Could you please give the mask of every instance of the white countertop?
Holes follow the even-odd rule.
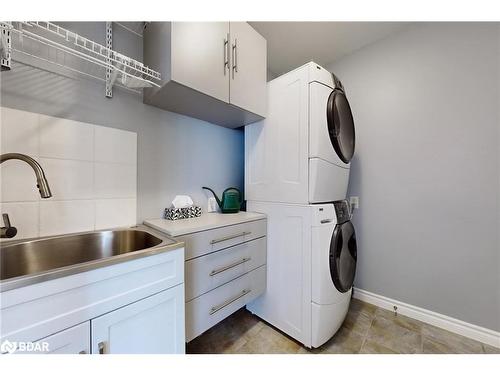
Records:
[[[241,212],[233,214],[209,213],[204,213],[199,217],[195,218],[175,220],[159,219],[149,219],[144,221],[144,224],[165,233],[170,236],[174,237],[207,230],[256,220],[265,219],[267,215],[253,212]]]

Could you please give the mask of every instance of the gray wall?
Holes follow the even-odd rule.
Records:
[[[332,65],[330,69],[338,75],[345,85],[356,122],[357,140],[356,156],[352,164],[349,195],[360,195],[360,209],[354,213],[359,247],[356,287],[498,331],[500,323],[499,175],[500,29],[498,24],[422,24],[362,49]]]
[[[224,128],[198,120],[168,112],[143,104],[141,96],[115,88],[113,99],[107,99],[104,95],[104,84],[86,79],[73,79],[24,65],[16,64],[10,72],[1,72],[1,105],[18,109],[138,132],[138,220],[160,216],[164,207],[168,206],[176,194],[190,194],[196,202],[206,208],[206,196],[200,187],[206,185],[212,187],[217,191],[229,186],[243,187],[244,164],[243,147],[243,131]],[[142,58],[142,38],[118,26],[114,26],[114,48],[132,57]],[[98,42],[104,43],[105,27],[104,22],[65,23],[64,26]]]

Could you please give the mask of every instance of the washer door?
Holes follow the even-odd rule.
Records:
[[[353,284],[356,268],[357,254],[357,250],[355,232],[353,224],[349,221],[336,226],[333,233],[330,245],[329,262],[330,260],[330,272],[332,280],[337,290],[344,293],[350,290]]]
[[[353,156],[355,147],[355,136],[354,121],[349,103],[343,91],[339,89],[335,89],[331,93],[328,99],[327,106],[327,116],[328,130],[331,142],[339,158],[345,163],[349,163]]]

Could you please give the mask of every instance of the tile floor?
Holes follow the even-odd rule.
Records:
[[[334,354],[338,353],[345,354],[363,353],[368,354],[420,353],[429,354],[469,354],[492,353],[500,354],[500,349],[495,348],[470,339],[400,315],[395,316],[393,312],[353,299],[348,314],[342,327],[332,339],[319,348],[310,350],[305,348],[296,341],[242,308],[188,344],[186,352],[192,354],[251,354],[255,353],[266,354],[292,354],[296,353],[309,354]]]

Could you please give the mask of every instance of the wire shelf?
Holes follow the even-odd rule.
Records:
[[[0,22],[0,30],[8,31],[12,41],[7,45],[6,38],[2,37],[2,57],[6,57],[10,52],[13,60],[35,66],[35,61],[40,62],[42,69],[50,65],[57,68],[61,68],[73,73],[82,75],[106,82],[111,86],[115,84],[136,91],[141,88],[154,86],[159,88],[161,79],[160,73],[146,66],[141,62],[131,58],[53,23],[44,21],[29,21],[25,22]],[[107,76],[106,71],[110,72]]]

